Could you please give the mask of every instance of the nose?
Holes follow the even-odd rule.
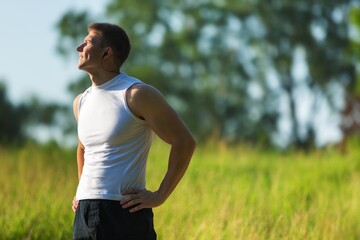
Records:
[[[76,47],[76,49],[78,52],[82,52],[84,47],[84,43],[80,44],[80,45]]]

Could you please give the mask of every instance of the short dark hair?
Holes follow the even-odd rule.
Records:
[[[121,67],[128,57],[131,49],[131,46],[129,38],[127,34],[124,29],[117,25],[108,23],[92,23],[88,25],[88,31],[95,30],[100,32],[101,34],[102,44],[106,47],[110,47],[113,49],[115,57],[119,65],[119,67]]]

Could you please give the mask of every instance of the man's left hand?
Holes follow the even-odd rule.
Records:
[[[154,192],[147,190],[140,190],[133,189],[129,190],[127,190],[122,193],[122,195],[126,196],[120,201],[120,203],[124,209],[126,208],[130,208],[129,212],[131,212],[132,213],[145,208],[151,208],[155,207],[160,206],[163,202],[160,197],[158,192]]]

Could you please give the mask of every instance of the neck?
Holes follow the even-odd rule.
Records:
[[[107,82],[115,77],[121,73],[119,72],[106,72],[102,71],[102,72],[93,73],[89,73],[89,76],[92,82],[93,87],[94,86],[98,86],[103,84]]]

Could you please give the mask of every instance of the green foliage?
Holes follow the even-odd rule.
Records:
[[[299,89],[309,89],[316,99],[327,99],[330,105],[341,96],[335,96],[331,90],[334,85],[350,89],[355,80],[354,61],[349,55],[348,22],[346,17],[352,1],[319,1],[310,3],[280,0],[274,1],[154,1],[136,2],[128,0],[113,0],[108,3],[107,9],[104,15],[127,30],[133,45],[130,57],[123,70],[160,89],[200,140],[215,135],[221,139],[230,142],[245,140],[251,142],[262,141],[269,144],[278,130],[279,116],[286,113],[292,126],[289,143],[293,143],[300,147],[312,145],[316,130],[313,125],[314,115],[306,124],[300,125],[297,112],[302,99],[295,96]],[[62,53],[72,51],[86,29],[91,17],[85,13],[69,12],[59,21],[58,27],[60,34],[59,42],[72,42],[71,48],[62,48]],[[303,53],[306,64],[301,85],[293,72],[295,64],[295,56],[299,51]],[[85,86],[83,78],[80,84],[74,83],[71,88],[77,94],[84,90],[78,88]],[[287,101],[289,113],[281,112],[279,106],[281,101]],[[319,112],[318,101],[313,101],[313,112]]]
[[[303,100],[295,95],[303,88],[310,90],[315,99],[325,99],[334,112],[339,111],[333,104],[343,97],[330,90],[334,85],[349,90],[355,81],[355,62],[348,56],[350,43],[348,35],[350,25],[347,17],[350,7],[350,1],[318,1],[310,3],[302,1],[270,1],[256,6],[256,17],[264,30],[264,34],[254,39],[263,54],[259,59],[259,63],[268,62],[277,74],[280,88],[276,97],[281,97],[285,93],[288,99],[289,113],[292,126],[290,142],[301,147],[311,144],[316,133],[314,125],[317,115],[313,114],[306,124],[300,125],[297,108]],[[303,54],[306,69],[302,70],[303,79],[299,80],[298,76],[293,73],[296,62],[296,56],[299,52]],[[321,105],[316,101],[312,101],[311,106],[313,113],[319,112]],[[306,132],[301,135],[301,131]]]
[[[0,81],[0,146],[4,144],[13,143],[21,143],[25,139],[25,135],[23,130],[23,126],[26,120],[26,110],[24,106],[15,106],[9,101],[7,97],[6,86]]]
[[[351,51],[354,55],[355,61],[359,62],[360,60],[360,6],[352,8],[352,9],[349,15],[350,20],[353,25],[353,29],[354,35],[351,39],[351,47],[349,51]],[[359,68],[357,72],[358,73],[357,76],[358,76],[355,82],[350,86],[352,87],[351,91],[353,95],[358,96],[360,95],[360,79]]]
[[[360,230],[358,226],[358,214],[360,210],[360,193],[358,189],[360,178],[360,161],[359,142],[352,142],[347,155],[343,156],[334,149],[304,153],[300,151],[288,152],[279,152],[246,145],[229,146],[213,142],[198,148],[186,174],[173,194],[164,205],[155,209],[155,226],[159,239],[174,240],[180,239],[193,240],[273,239],[360,239]],[[76,189],[77,181],[75,150],[63,150],[54,145],[43,147],[31,145],[20,149],[0,148],[0,215],[0,225],[1,239],[71,239],[73,216],[71,202]],[[156,140],[150,153],[148,167],[148,189],[156,190],[167,168],[167,154],[170,147]]]
[[[27,128],[31,128],[33,126],[46,125],[48,126],[58,122],[56,116],[56,114],[67,112],[67,107],[53,103],[44,103],[34,96],[26,102],[15,105],[10,102],[7,97],[6,87],[0,80],[0,145],[20,145],[35,136],[31,136],[26,132]]]

